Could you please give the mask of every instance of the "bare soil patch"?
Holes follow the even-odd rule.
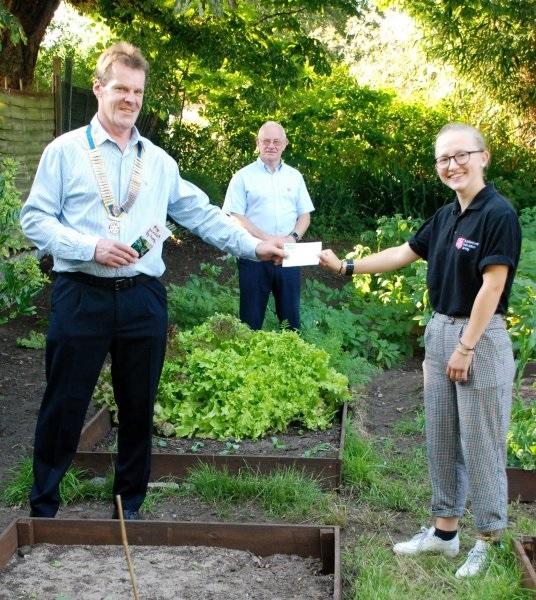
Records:
[[[258,557],[246,551],[209,547],[130,546],[130,552],[140,597],[146,600],[188,600],[233,598],[263,600],[324,600],[333,594],[333,576],[320,574],[321,564],[319,560],[279,554],[267,557]],[[123,546],[68,546],[41,544],[36,546],[26,556],[15,555],[0,576],[0,597],[5,600],[16,600],[20,598],[54,598],[94,600],[130,600],[133,596]]]

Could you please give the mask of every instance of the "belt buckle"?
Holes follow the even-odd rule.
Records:
[[[117,292],[129,286],[124,284],[128,284],[128,278],[118,278],[114,280],[114,291]]]

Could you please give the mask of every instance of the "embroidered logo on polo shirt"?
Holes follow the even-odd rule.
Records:
[[[456,241],[456,248],[460,250],[469,251],[473,250],[479,246],[479,242],[477,242],[461,237],[459,237]]]

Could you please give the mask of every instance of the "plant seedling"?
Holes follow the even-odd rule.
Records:
[[[277,436],[272,436],[274,437],[271,437],[272,444],[275,449],[284,449],[287,447],[285,443],[280,442]]]
[[[305,451],[302,456],[306,458],[312,457],[324,452],[327,452],[334,449],[334,448],[331,444],[326,442],[322,442],[317,444],[311,448]]]
[[[236,442],[230,441],[226,441],[224,449],[219,453],[222,454],[231,454],[235,452],[240,449],[240,444]]]
[[[191,449],[192,452],[195,453],[197,452],[204,447],[204,443],[202,442],[197,441],[192,444]]]

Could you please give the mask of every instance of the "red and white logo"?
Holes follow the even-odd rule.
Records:
[[[456,241],[455,245],[458,250],[462,250],[468,252],[472,250],[473,250],[479,246],[479,242],[478,242],[461,237],[459,237]]]

